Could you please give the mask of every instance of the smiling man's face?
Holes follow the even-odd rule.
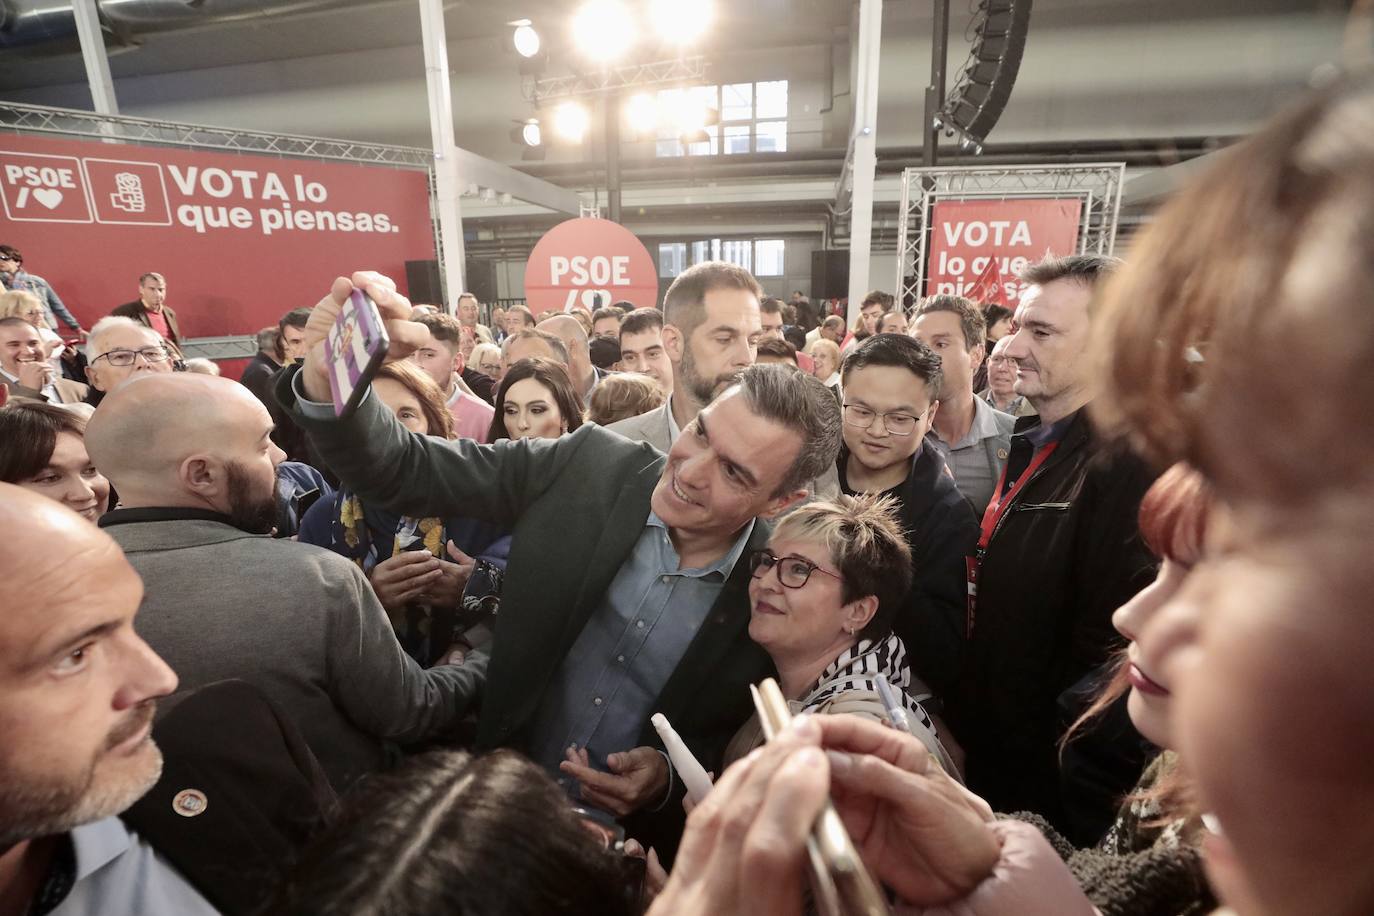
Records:
[[[761,417],[750,409],[740,388],[729,389],[705,408],[674,442],[662,475],[653,493],[651,504],[654,512],[670,527],[701,537],[728,537],[753,518],[771,514],[787,504],[792,494],[775,496],[802,447],[801,435],[777,422]]]

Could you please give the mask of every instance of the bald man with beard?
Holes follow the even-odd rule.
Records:
[[[6,585],[5,612],[0,615],[0,843],[0,913],[42,913],[59,916],[102,912],[165,916],[247,913],[261,906],[266,881],[244,881],[245,876],[264,875],[302,843],[312,818],[332,802],[332,795],[304,743],[247,684],[220,684],[188,697],[154,726],[155,707],[178,687],[177,676],[133,628],[144,592],[140,579],[111,538],[59,503],[14,486],[0,483],[0,528],[9,534],[0,557],[0,580]]]
[[[147,593],[141,618],[144,637],[177,671],[187,687],[235,677],[257,686],[295,720],[337,789],[382,766],[389,746],[447,737],[473,705],[485,675],[485,657],[475,653],[465,665],[421,669],[402,651],[387,616],[360,569],[345,558],[314,546],[269,538],[276,510],[274,467],[283,456],[269,437],[274,425],[265,407],[246,389],[229,379],[173,373],[132,379],[108,395],[87,428],[86,443],[91,455],[121,494],[121,507],[103,517],[101,526],[118,542],[145,582]]]

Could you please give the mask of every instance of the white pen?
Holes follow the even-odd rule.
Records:
[[[896,691],[883,674],[876,674],[873,679],[889,720],[895,728],[913,735],[908,712],[899,700]]]
[[[702,801],[712,788],[712,781],[707,773],[662,713],[655,713],[651,718],[651,722],[664,743],[665,748],[685,787],[689,798],[695,803]]]

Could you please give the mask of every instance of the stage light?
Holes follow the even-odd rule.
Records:
[[[690,44],[702,37],[710,25],[714,14],[714,6],[711,0],[651,0],[649,11],[650,20],[659,38],[666,43],[683,45]]]
[[[540,35],[533,27],[529,20],[519,20],[514,23],[513,42],[516,50],[523,58],[532,58],[539,54],[542,44]]]
[[[647,94],[641,93],[630,98],[625,105],[624,113],[630,129],[637,133],[646,134],[655,130],[659,121],[659,113],[653,98]]]
[[[620,0],[590,0],[577,11],[572,20],[573,41],[582,54],[598,62],[617,60],[635,43],[636,30],[629,8]]]
[[[578,103],[570,102],[565,102],[555,110],[553,118],[553,128],[555,133],[559,138],[573,142],[581,142],[584,138],[589,127],[590,117],[586,108]]]

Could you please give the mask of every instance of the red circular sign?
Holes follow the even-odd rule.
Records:
[[[568,220],[549,230],[534,247],[526,266],[525,285],[527,304],[535,315],[551,310],[566,311],[574,307],[594,308],[625,299],[639,307],[654,307],[658,299],[658,272],[653,258],[634,234],[619,224],[603,219],[578,218]]]

